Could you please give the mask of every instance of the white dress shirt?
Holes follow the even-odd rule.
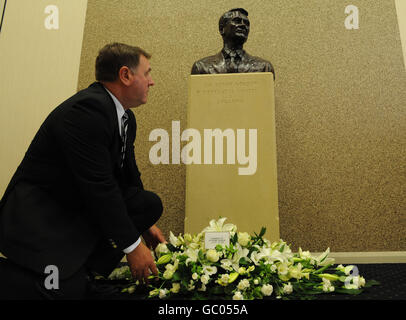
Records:
[[[113,100],[116,107],[117,114],[118,120],[118,125],[120,136],[121,134],[121,120],[125,112],[125,110],[121,103],[120,102],[108,89],[104,87],[108,93],[109,93]],[[126,254],[128,254],[131,252],[138,246],[141,241],[141,238],[137,238],[139,239],[133,244],[127,248],[122,251]]]

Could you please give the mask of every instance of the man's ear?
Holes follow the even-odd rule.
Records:
[[[118,75],[119,73],[119,79],[123,84],[127,86],[131,84],[132,80],[132,73],[130,69],[126,66],[122,66],[119,70]]]

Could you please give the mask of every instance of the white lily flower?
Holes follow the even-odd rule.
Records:
[[[315,259],[317,263],[318,266],[325,266],[330,264],[334,264],[335,260],[334,258],[328,258],[328,256],[330,252],[330,248],[327,248],[327,250]]]
[[[196,243],[200,244],[203,238],[204,234],[202,231],[201,233],[200,233],[197,235],[193,237],[193,242]]]
[[[298,251],[300,258],[307,260],[305,259],[311,259],[313,258],[310,252],[311,251],[302,251],[301,247],[300,246]]]
[[[301,279],[301,278],[303,275],[301,271],[302,270],[302,266],[300,262],[298,265],[289,267],[289,273],[291,277],[297,279]]]
[[[272,250],[269,255],[268,260],[273,263],[277,261],[284,262],[286,262],[293,257],[293,255],[290,250],[283,253],[282,253],[278,250]]]
[[[279,276],[280,275],[287,275],[289,271],[288,265],[285,263],[280,263],[277,268]]]
[[[201,248],[201,244],[193,242],[189,244],[189,247],[193,249],[199,249]]]
[[[271,245],[271,242],[267,239],[263,239],[264,241],[264,245],[265,247],[269,247],[270,249]]]
[[[177,247],[181,245],[182,243],[179,238],[175,236],[172,232],[171,230],[170,232],[169,241],[173,246]]]
[[[232,265],[232,261],[228,259],[223,259],[219,262],[221,263],[221,267],[226,270],[228,271],[232,271],[233,269]]]
[[[222,267],[226,270],[230,271],[233,270],[238,273],[240,267],[239,264],[240,259],[243,258],[248,261],[250,262],[251,260],[248,256],[249,252],[250,251],[246,248],[241,247],[241,245],[237,243],[236,246],[237,251],[234,253],[231,259],[222,259],[220,262],[222,263]]]
[[[155,251],[157,255],[161,255],[164,254],[169,253],[169,249],[168,249],[166,244],[164,243],[159,243],[155,249]]]
[[[198,254],[199,250],[197,249],[188,248],[184,253],[188,256],[188,257],[185,262],[187,266],[189,262],[196,262],[198,258]]]
[[[234,235],[237,229],[237,227],[233,224],[224,224],[224,223],[227,218],[219,218],[221,219],[217,220],[214,219],[209,222],[209,226],[204,229],[203,232],[203,233],[209,231],[222,232],[230,232],[231,235]]]
[[[185,233],[183,238],[184,238],[186,244],[188,244],[192,242],[193,240],[193,238],[191,234],[187,233]]]

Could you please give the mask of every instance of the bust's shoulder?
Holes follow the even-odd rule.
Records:
[[[255,68],[259,70],[262,72],[272,72],[274,75],[275,78],[275,71],[273,66],[271,62],[260,57],[254,56],[247,53],[246,54],[245,59],[247,63],[249,63],[257,67]]]
[[[194,63],[192,67],[192,74],[196,74],[207,73],[209,72],[206,70],[209,66],[213,66],[224,60],[224,58],[220,51],[219,53],[217,53],[217,54],[205,57],[200,59],[195,62]]]
[[[195,62],[195,64],[210,64],[216,62],[217,62],[224,59],[220,51],[219,53],[209,56],[203,58]]]
[[[268,65],[272,66],[271,62],[260,57],[251,55],[247,53],[245,53],[246,57],[246,59],[250,61],[254,61],[258,63],[265,64],[263,65]]]

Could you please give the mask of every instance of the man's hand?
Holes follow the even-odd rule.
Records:
[[[155,249],[158,244],[163,242],[166,243],[166,240],[161,230],[155,225],[152,226],[152,227],[143,233],[143,237],[147,245],[150,249]]]
[[[158,277],[158,271],[156,265],[149,249],[141,242],[136,248],[130,253],[126,255],[127,260],[132,274],[134,278],[138,280],[142,283],[143,279],[146,284],[149,284],[148,277],[152,274]]]

